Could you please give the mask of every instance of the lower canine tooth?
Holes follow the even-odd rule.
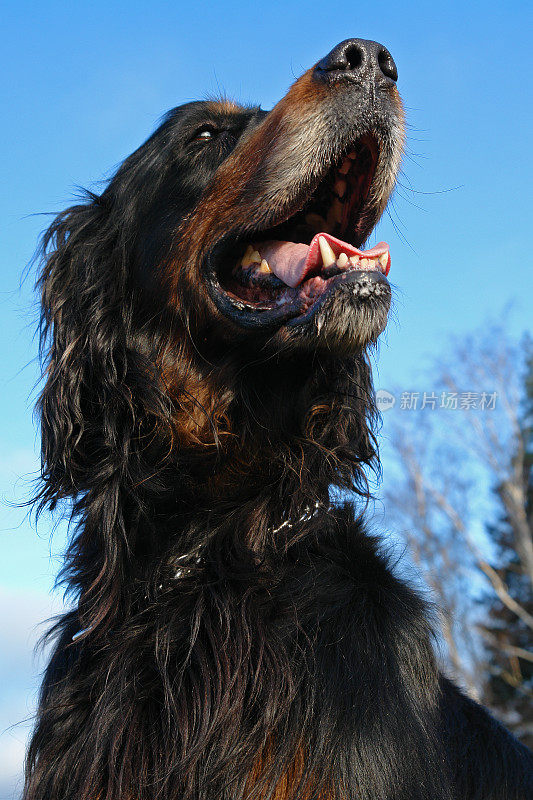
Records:
[[[342,268],[346,267],[349,262],[349,261],[348,257],[346,253],[342,252],[339,256],[337,260],[337,266],[341,268]]]
[[[327,267],[332,265],[336,263],[336,258],[334,252],[329,244],[325,238],[320,235],[318,241],[322,258],[323,266]]]
[[[270,273],[271,271],[268,263],[266,259],[262,259],[259,268],[258,266],[258,271],[262,273]]]
[[[254,263],[261,264],[262,258],[258,251],[254,250],[250,255],[250,259],[251,263]]]

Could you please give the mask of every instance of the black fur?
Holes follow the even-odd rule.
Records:
[[[361,341],[348,353],[338,316],[350,316],[351,304],[328,308],[329,346],[312,349],[309,328],[301,338],[241,329],[213,306],[197,271],[194,280],[183,271],[193,263],[188,224],[201,216],[205,194],[226,158],[269,118],[261,111],[200,102],[172,111],[155,134],[122,165],[106,190],[59,215],[45,236],[40,284],[43,305],[42,342],[46,382],[40,401],[43,443],[42,507],[71,498],[75,527],[62,576],[75,607],[54,626],[55,649],[44,678],[36,727],[28,755],[25,800],[235,800],[246,798],[346,800],[524,800],[533,795],[532,756],[484,711],[437,673],[429,617],[422,601],[394,572],[353,505],[330,502],[330,491],[368,497],[364,467],[377,467],[373,427],[376,415],[369,368]],[[369,345],[382,327],[383,303],[369,299],[358,332]],[[194,133],[208,122],[222,131],[207,150]]]

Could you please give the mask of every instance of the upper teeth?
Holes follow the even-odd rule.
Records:
[[[253,247],[249,244],[239,265],[243,268],[247,268],[255,264],[261,264],[262,258],[258,251],[253,249]]]
[[[248,246],[244,254],[240,263],[241,267],[246,268],[250,266],[252,262],[251,260],[251,256],[254,251],[251,245],[248,245]]]

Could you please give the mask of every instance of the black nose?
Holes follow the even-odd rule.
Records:
[[[358,39],[347,39],[336,46],[316,65],[314,73],[316,78],[329,82],[340,80],[349,80],[353,82],[364,83],[377,80],[385,83],[387,78],[395,82],[398,77],[396,65],[389,51],[380,43],[368,40]]]

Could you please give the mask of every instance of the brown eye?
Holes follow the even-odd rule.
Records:
[[[211,126],[204,126],[197,129],[192,138],[191,141],[198,142],[208,142],[214,139],[216,135],[217,131]]]

